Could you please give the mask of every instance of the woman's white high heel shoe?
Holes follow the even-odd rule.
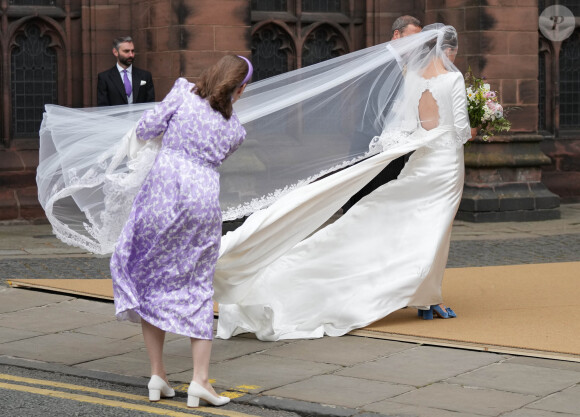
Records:
[[[149,396],[149,401],[159,401],[161,397],[167,398],[171,398],[175,396],[174,390],[160,377],[156,375],[153,375],[150,380],[148,384]]]
[[[196,382],[192,381],[189,386],[188,391],[188,395],[187,406],[193,408],[198,407],[200,398],[215,406],[221,406],[226,404],[230,402],[230,398],[222,396],[214,396],[208,391]]]

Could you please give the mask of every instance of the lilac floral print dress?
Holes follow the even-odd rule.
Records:
[[[165,99],[153,109],[144,113],[136,126],[136,136],[142,140],[149,140],[164,133],[162,147],[152,168],[136,197],[130,214],[112,256],[111,265],[117,319],[127,319],[138,322],[140,318],[163,330],[198,339],[213,339],[213,277],[220,246],[222,220],[219,202],[219,174],[217,169],[226,158],[241,145],[246,133],[235,112],[228,121],[217,111],[211,108],[208,101],[190,91],[194,85],[180,77]]]

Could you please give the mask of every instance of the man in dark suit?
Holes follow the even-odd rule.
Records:
[[[97,93],[97,106],[108,106],[137,103],[154,102],[155,98],[154,87],[152,77],[150,72],[137,68],[132,65],[134,60],[135,54],[133,39],[129,36],[117,38],[113,41],[113,53],[117,60],[117,64],[110,69],[98,74]]]
[[[390,163],[375,177],[366,185],[349,199],[349,201],[342,207],[344,213],[362,198],[381,186],[392,180],[397,178],[403,168],[408,155],[404,155],[394,160]],[[418,33],[422,30],[422,26],[419,20],[413,16],[405,15],[396,19],[392,26],[392,40],[398,39],[407,36]],[[369,135],[363,135],[367,140]]]

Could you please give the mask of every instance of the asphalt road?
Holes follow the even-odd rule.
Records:
[[[190,409],[186,407],[186,387],[178,387],[176,398],[163,400],[157,403],[149,402],[145,387],[113,383],[97,379],[76,377],[55,372],[50,372],[11,366],[0,365],[0,416],[11,417],[51,417],[55,416],[96,417],[140,417],[160,415],[178,417],[186,415],[209,416],[215,417],[218,413],[222,416],[241,417],[259,416],[264,417],[297,417],[295,413],[267,409],[233,402],[221,408],[205,407]]]

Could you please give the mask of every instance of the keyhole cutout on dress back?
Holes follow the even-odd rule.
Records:
[[[418,109],[420,122],[422,127],[426,130],[430,130],[436,128],[439,124],[439,111],[438,104],[429,90],[425,90],[422,94],[419,103]]]

